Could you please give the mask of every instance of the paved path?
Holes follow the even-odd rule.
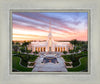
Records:
[[[36,59],[36,63],[34,69],[33,68],[32,72],[67,72],[67,69],[65,68],[64,59],[62,57],[58,57],[57,59],[59,63],[57,63],[55,64],[50,62],[45,64],[40,62],[44,61],[43,60],[43,57],[39,56],[41,57],[38,57],[37,61]]]

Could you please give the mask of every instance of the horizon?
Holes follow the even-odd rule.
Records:
[[[27,41],[32,42],[43,42],[48,40],[11,40],[14,42],[29,42]],[[53,40],[56,41],[61,42],[59,41],[64,42],[69,42],[77,39],[73,39],[71,40]],[[82,40],[78,40],[76,41],[81,41],[82,42]],[[88,42],[88,39],[87,41],[83,41],[84,42]]]
[[[42,40],[47,40],[49,32],[49,27],[50,25],[52,29],[52,33],[54,40],[63,40],[61,41],[65,40],[69,41],[75,39],[79,41],[88,41],[87,33],[88,27],[87,29],[88,21],[88,13],[86,12],[64,12],[66,13],[60,12],[40,12],[42,13],[38,12],[13,12],[12,15],[13,31],[13,41],[21,41],[28,40],[26,41],[31,40],[37,40],[37,41],[41,39]],[[49,24],[51,21],[51,25]]]

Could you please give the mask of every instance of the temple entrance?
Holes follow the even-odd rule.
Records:
[[[49,47],[49,52],[51,52],[51,47]]]

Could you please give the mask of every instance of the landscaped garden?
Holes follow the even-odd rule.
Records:
[[[20,59],[21,61],[20,57],[14,56],[12,58],[12,67],[13,71],[21,71],[19,72],[23,71],[22,72],[28,71],[26,72],[30,71],[28,72],[32,71],[32,68],[28,68],[23,66],[20,64]]]
[[[12,67],[14,71],[32,71],[32,68],[27,68],[28,62],[28,61],[33,62],[37,59],[38,56],[34,55],[21,54],[23,55],[19,54],[21,55],[13,55],[12,58],[12,66],[14,67]]]
[[[66,66],[72,66],[67,62],[72,62],[72,64],[73,68],[68,68],[66,69],[70,72],[84,71],[86,71],[84,72],[88,71],[88,55],[87,46],[87,42],[80,41],[74,40],[70,42],[73,44],[74,44],[74,49],[73,50],[69,50],[70,55],[68,55],[64,52],[63,51],[64,55],[61,56],[64,58]],[[79,51],[80,51],[80,52],[79,53]]]
[[[83,71],[84,72],[88,71],[88,61],[87,57],[83,57],[81,58],[80,59],[80,65],[76,67],[72,68],[67,68],[68,71],[71,72]]]
[[[87,60],[88,57],[87,57],[87,52],[82,52],[77,54],[72,54],[72,55],[62,55],[62,57],[64,58],[65,62],[72,62],[73,68],[67,68],[68,71],[83,71],[84,70],[84,71],[87,71],[88,66],[87,66],[88,61]],[[68,65],[68,63],[66,63],[67,65],[66,66]],[[74,67],[77,67],[77,68],[74,68]],[[84,67],[82,68],[82,67]],[[80,60],[80,61],[79,60]],[[77,66],[78,66],[78,67]]]
[[[28,62],[35,62],[36,58],[37,60],[38,54],[37,56],[38,52],[34,52],[33,54],[34,55],[28,54],[32,52],[32,50],[30,50],[27,48],[27,44],[28,46],[30,42],[25,42],[27,41],[23,42],[21,45],[19,42],[12,42],[12,71],[21,72],[28,72],[32,71],[33,68],[27,68],[28,64]]]
[[[74,40],[75,41],[71,41],[72,44],[74,44],[74,48],[73,50],[69,50],[69,52],[65,51],[63,51],[64,55],[61,56],[64,58],[66,67],[69,72],[75,72],[84,71],[84,72],[88,71],[88,55],[87,46],[87,42],[82,42]],[[33,52],[33,54],[32,54],[32,50],[29,50],[27,47],[27,46],[29,43],[30,42],[25,42],[21,45],[17,42],[15,43],[14,43],[12,47],[13,47],[12,56],[12,71],[21,72],[31,72],[35,64],[35,60],[36,60],[38,56],[38,52],[36,51]],[[66,53],[70,53],[69,55]]]

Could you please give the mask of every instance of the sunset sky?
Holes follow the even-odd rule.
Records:
[[[87,24],[88,20],[88,13],[84,12],[55,12],[57,13],[53,12],[40,12],[42,13],[38,12],[13,12],[12,15],[13,31],[13,40],[47,40],[47,38],[49,31],[50,21],[51,23],[52,33],[54,41],[55,40],[70,40],[75,39],[85,41],[87,41],[87,31],[88,27],[87,29],[88,23]]]

